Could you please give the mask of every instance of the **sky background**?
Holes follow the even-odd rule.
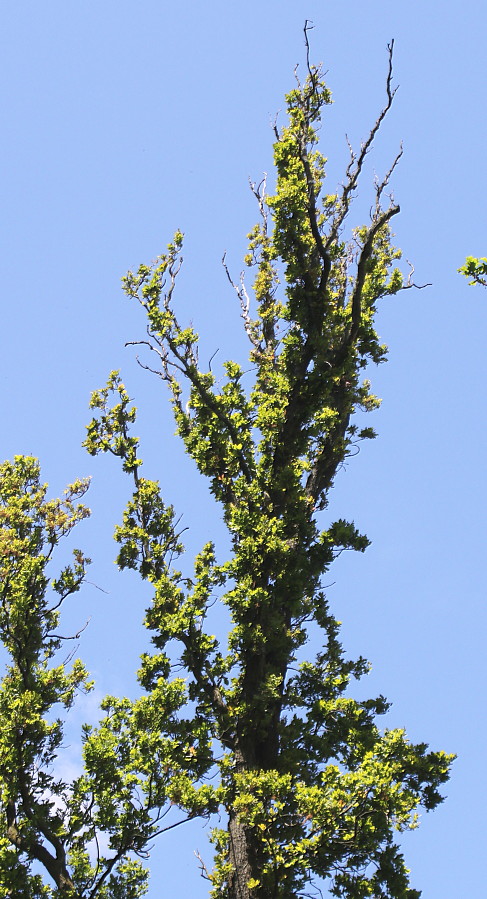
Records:
[[[371,374],[383,408],[366,421],[380,432],[337,478],[332,514],[353,520],[373,541],[365,556],[343,554],[330,574],[328,596],[343,625],[343,644],[352,657],[361,653],[372,661],[373,673],[356,690],[361,695],[383,693],[394,703],[386,725],[405,726],[411,739],[458,754],[444,804],[404,841],[414,885],[429,899],[483,896],[485,844],[485,575],[486,494],[485,351],[487,293],[470,287],[456,272],[467,254],[486,255],[485,4],[480,2],[350,0],[346,3],[249,0],[245,3],[90,0],[3,1],[0,8],[1,244],[2,298],[0,372],[2,399],[1,458],[34,453],[56,496],[76,476],[92,475],[91,520],[79,526],[75,541],[94,559],[88,584],[67,613],[66,629],[90,621],[79,651],[98,682],[97,691],[74,716],[93,715],[97,696],[134,691],[134,669],[147,640],[140,622],[149,597],[135,577],[116,571],[112,535],[130,489],[112,459],[92,459],[81,449],[91,390],[103,385],[110,369],[119,368],[138,407],[146,476],[160,478],[165,496],[183,515],[189,556],[212,536],[225,546],[217,509],[176,441],[164,385],[140,370],[126,341],[144,337],[143,314],[120,293],[120,276],[163,251],[177,227],[186,232],[184,268],[176,292],[180,319],[191,320],[202,336],[201,358],[245,358],[239,311],[220,264],[224,250],[234,276],[238,276],[248,233],[258,216],[247,182],[272,170],[272,123],[293,83],[293,66],[304,63],[303,23],[312,19],[311,58],[323,62],[335,101],[322,124],[321,149],[329,159],[329,191],[340,182],[347,160],[346,133],[357,148],[383,105],[388,41],[395,39],[394,71],[400,88],[363,177],[355,224],[366,220],[374,173],[385,173],[402,139],[405,151],[392,186],[402,214],[393,220],[397,244],[415,265],[417,282],[433,286],[383,301],[378,330],[390,349],[390,361]],[[198,825],[161,838],[153,853],[151,897],[208,895],[192,850],[211,856]],[[64,764],[75,766],[75,737]]]

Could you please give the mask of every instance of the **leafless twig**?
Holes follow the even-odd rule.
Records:
[[[201,877],[206,880],[211,882],[212,879],[210,875],[207,867],[199,851],[195,849],[194,854],[198,861],[200,866]]]
[[[387,47],[388,53],[388,73],[386,81],[386,102],[380,113],[367,138],[362,145],[358,156],[354,152],[348,139],[347,142],[351,157],[346,173],[346,178],[333,222],[325,245],[327,250],[335,243],[350,206],[350,202],[357,185],[366,157],[383,122],[392,105],[393,100],[398,88],[392,88],[394,38]],[[380,195],[402,154],[402,147],[380,189]]]
[[[49,634],[49,637],[53,639],[58,639],[64,641],[69,641],[78,639],[83,632],[85,631],[89,624],[91,619],[91,615],[84,625],[79,629],[77,633],[72,636],[64,636],[57,634]]]

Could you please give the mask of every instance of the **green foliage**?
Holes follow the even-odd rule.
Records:
[[[177,805],[186,809],[185,820],[211,807],[211,789],[193,786],[209,765],[208,728],[179,720],[176,714],[187,693],[182,679],[154,684],[151,694],[133,702],[108,697],[102,704],[105,715],[97,728],[85,727],[84,771],[70,784],[62,776],[63,725],[60,715],[70,708],[78,691],[92,688],[86,670],[78,659],[69,666],[61,650],[65,638],[56,633],[63,603],[80,589],[89,560],[75,548],[72,562],[51,580],[47,572],[57,546],[90,511],[80,501],[88,487],[88,481],[78,481],[68,487],[62,499],[46,499],[46,486],[41,483],[39,465],[34,458],[18,457],[0,466],[0,635],[9,659],[0,688],[0,809],[4,824],[0,836],[0,894],[28,898],[69,896],[73,899],[136,899],[146,892],[147,874],[137,856],[146,857],[148,842],[163,828],[160,822]],[[45,885],[38,866],[43,866],[51,885]],[[123,449],[129,459],[134,445],[130,440]],[[98,848],[106,844],[105,854]]]
[[[469,282],[470,285],[478,284],[487,287],[487,258],[484,257],[480,258],[469,256],[466,260],[465,265],[457,270],[462,274],[471,279]]]
[[[139,302],[146,316],[148,339],[141,341],[158,361],[157,375],[169,386],[177,432],[221,508],[232,548],[223,562],[209,539],[196,557],[191,578],[177,568],[184,549],[174,509],[164,501],[158,482],[142,477],[138,438],[131,434],[137,413],[117,371],[91,398],[94,414],[84,443],[89,453],[116,455],[132,483],[132,493],[116,534],[119,568],[135,570],[153,589],[145,620],[154,648],[143,655],[139,676],[141,695],[135,700],[106,697],[99,726],[84,728],[84,772],[69,786],[54,776],[63,729],[51,710],[71,706],[76,690],[89,688],[83,665],[56,662],[61,639],[54,633],[63,599],[79,589],[87,560],[76,549],[75,562],[50,583],[59,600],[51,602],[46,567],[57,544],[88,511],[77,502],[87,487],[82,481],[69,488],[64,500],[47,501],[36,461],[19,458],[1,468],[2,638],[11,660],[0,691],[0,786],[5,828],[0,835],[0,877],[15,896],[90,899],[135,899],[146,891],[146,873],[140,864],[154,836],[193,817],[221,816],[214,832],[215,865],[209,877],[213,899],[284,899],[307,894],[310,885],[324,879],[331,895],[347,898],[417,899],[395,835],[418,825],[417,810],[435,808],[453,757],[410,743],[402,730],[381,732],[376,719],[389,708],[384,698],[353,700],[350,686],[369,669],[365,659],[347,660],[339,640],[339,625],[329,608],[321,583],[335,557],[345,549],[364,551],[369,542],[351,521],[324,518],[333,481],[359,441],[376,436],[372,428],[358,426],[354,413],[378,408],[364,369],[386,357],[374,324],[378,301],[412,286],[396,266],[401,253],[393,246],[390,221],[400,208],[383,196],[396,162],[376,188],[369,223],[352,227],[348,218],[364,161],[393,99],[390,58],[386,104],[357,156],[352,152],[341,190],[321,197],[327,163],[316,143],[322,114],[332,99],[318,69],[309,66],[306,80],[287,95],[288,123],[275,137],[276,190],[268,197],[265,182],[253,187],[261,218],[250,234],[246,264],[253,272],[253,299],[243,282],[235,286],[247,335],[253,384],[239,362],[226,361],[222,379],[199,367],[197,333],[177,320],[173,300],[184,238],[180,232],[152,266],[142,265],[123,279],[125,294]],[[226,641],[218,640],[209,627],[210,610],[217,601],[226,607],[232,624]],[[319,634],[322,647],[314,659],[306,644]],[[30,866],[34,860],[49,874],[53,888]],[[108,847],[94,858],[91,845]]]
[[[360,440],[376,436],[372,428],[359,428],[353,417],[357,410],[370,411],[380,404],[362,371],[386,357],[374,324],[377,301],[412,286],[395,265],[401,254],[391,243],[390,219],[400,210],[391,200],[383,207],[383,196],[397,158],[376,191],[369,224],[348,227],[351,203],[368,150],[392,102],[391,69],[387,80],[387,103],[358,155],[352,154],[342,190],[320,199],[327,162],[316,147],[322,110],[332,101],[318,69],[309,67],[308,78],[287,96],[289,123],[275,136],[276,194],[266,195],[265,182],[253,188],[262,217],[250,234],[246,265],[253,270],[253,303],[243,282],[235,286],[241,305],[255,382],[247,389],[240,363],[226,361],[222,380],[199,366],[197,333],[179,324],[172,299],[181,261],[181,232],[152,266],[142,265],[123,279],[125,294],[138,301],[146,314],[148,339],[141,341],[158,359],[157,375],[169,385],[177,432],[220,506],[231,541],[231,557],[220,563],[210,541],[196,558],[194,578],[185,578],[174,565],[183,550],[173,509],[163,502],[158,483],[141,478],[137,440],[129,435],[136,415],[117,372],[91,400],[95,412],[85,445],[90,453],[112,452],[133,479],[134,491],[116,535],[119,566],[135,569],[153,586],[153,600],[146,617],[155,652],[144,655],[140,677],[150,707],[157,695],[177,697],[164,712],[160,725],[167,733],[172,714],[186,735],[192,731],[195,772],[219,771],[214,790],[177,788],[172,800],[194,813],[209,814],[218,804],[226,814],[227,828],[215,830],[216,864],[210,878],[213,897],[232,899],[297,896],[316,878],[325,879],[333,896],[416,899],[394,833],[417,826],[417,808],[433,809],[441,800],[439,789],[447,778],[451,757],[410,744],[402,731],[380,732],[375,719],[389,707],[383,697],[359,702],[350,697],[351,682],[369,670],[365,660],[347,661],[338,639],[338,623],[329,610],[320,582],[336,555],[345,549],[365,550],[368,542],[351,521],[318,522],[338,470]],[[232,624],[225,646],[206,628],[209,611],[216,599],[228,607]],[[306,642],[320,628],[324,647],[315,659],[304,659]],[[171,659],[186,673],[184,682],[171,681]]]

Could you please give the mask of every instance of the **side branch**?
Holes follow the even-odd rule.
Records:
[[[235,291],[239,300],[241,311],[241,316],[243,320],[246,333],[251,343],[257,351],[261,350],[260,342],[256,337],[254,333],[253,323],[250,314],[250,298],[247,292],[244,281],[244,275],[241,271],[240,280],[240,285],[236,284],[232,278],[226,262],[226,253],[223,254],[222,261],[222,265],[228,280],[230,284]]]
[[[399,213],[400,209],[399,205],[394,205],[384,212],[379,217],[368,230],[366,239],[360,254],[357,270],[357,275],[351,301],[352,307],[352,320],[346,344],[349,345],[356,339],[360,325],[361,317],[361,307],[362,293],[367,271],[367,263],[372,253],[375,237],[382,227],[395,215]]]
[[[327,250],[336,242],[341,227],[348,212],[352,195],[356,188],[366,157],[383,122],[392,105],[394,97],[398,88],[392,88],[394,38],[387,46],[388,54],[388,73],[386,83],[386,90],[387,100],[370,132],[368,137],[362,145],[358,156],[350,149],[351,158],[346,171],[346,179],[338,205],[338,210],[325,245]],[[396,158],[394,165],[398,162]]]
[[[203,384],[199,376],[195,357],[188,359],[186,355],[180,352],[176,343],[170,336],[166,334],[166,343],[174,358],[170,359],[168,355],[168,350],[152,331],[147,329],[151,340],[127,341],[124,346],[135,345],[145,345],[158,356],[161,361],[163,370],[157,371],[142,363],[137,358],[138,364],[163,378],[171,384],[173,377],[169,371],[170,366],[180,372],[196,390],[200,398],[207,407],[216,417],[227,431],[233,444],[238,445],[240,441],[238,432],[232,421],[221,409],[216,397]],[[242,473],[248,483],[252,482],[252,471],[243,453],[240,449],[237,453]],[[159,348],[156,347],[152,341],[156,342]]]
[[[316,197],[312,173],[305,142],[303,140],[303,144],[300,148],[300,157],[306,177],[308,202],[308,213],[311,230],[320,257],[322,261],[322,272],[319,287],[320,291],[324,291],[331,269],[331,261],[327,247],[324,243],[317,220]]]
[[[305,487],[305,493],[319,511],[326,506],[326,493],[332,485],[336,473],[346,454],[345,437],[350,421],[351,414],[345,386],[343,384],[340,397],[337,403],[337,409],[339,416],[336,424],[327,437],[318,456],[315,461],[308,476]]]
[[[187,362],[183,355],[179,353],[174,341],[168,336],[167,341],[172,353],[178,360],[183,367],[185,376],[198,393],[200,398],[221,423],[227,431],[233,444],[237,446],[241,443],[241,439],[237,429],[228,416],[222,411],[215,395],[202,384],[195,366]],[[240,449],[237,454],[239,459],[241,470],[248,484],[252,482],[252,472],[242,451]]]
[[[43,834],[52,844],[56,852],[56,856],[52,855],[43,844],[32,838],[25,838],[18,829],[16,822],[16,807],[12,799],[7,802],[7,836],[12,843],[19,851],[31,856],[42,865],[52,878],[57,887],[61,890],[67,889],[74,890],[74,885],[69,876],[66,866],[65,850],[61,842],[52,832],[50,828],[42,827],[37,819],[36,823]],[[28,818],[32,820],[34,816],[25,810]]]

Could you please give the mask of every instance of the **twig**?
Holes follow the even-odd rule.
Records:
[[[388,54],[388,73],[386,83],[386,90],[387,100],[370,132],[368,137],[361,147],[360,154],[356,156],[347,138],[347,141],[351,155],[351,159],[346,171],[346,180],[338,206],[338,210],[325,245],[327,251],[336,242],[341,227],[349,209],[351,197],[355,189],[367,155],[380,128],[382,123],[391,107],[393,100],[398,88],[392,88],[394,38],[387,46]],[[397,157],[391,169],[391,173],[397,163]]]
[[[194,854],[198,861],[200,865],[200,870],[202,878],[211,882],[212,880],[207,867],[199,851],[195,849]]]
[[[80,628],[76,634],[72,636],[64,636],[57,634],[49,634],[50,639],[57,639],[65,641],[77,640],[80,636],[88,626],[91,620],[91,615],[82,628]]]

